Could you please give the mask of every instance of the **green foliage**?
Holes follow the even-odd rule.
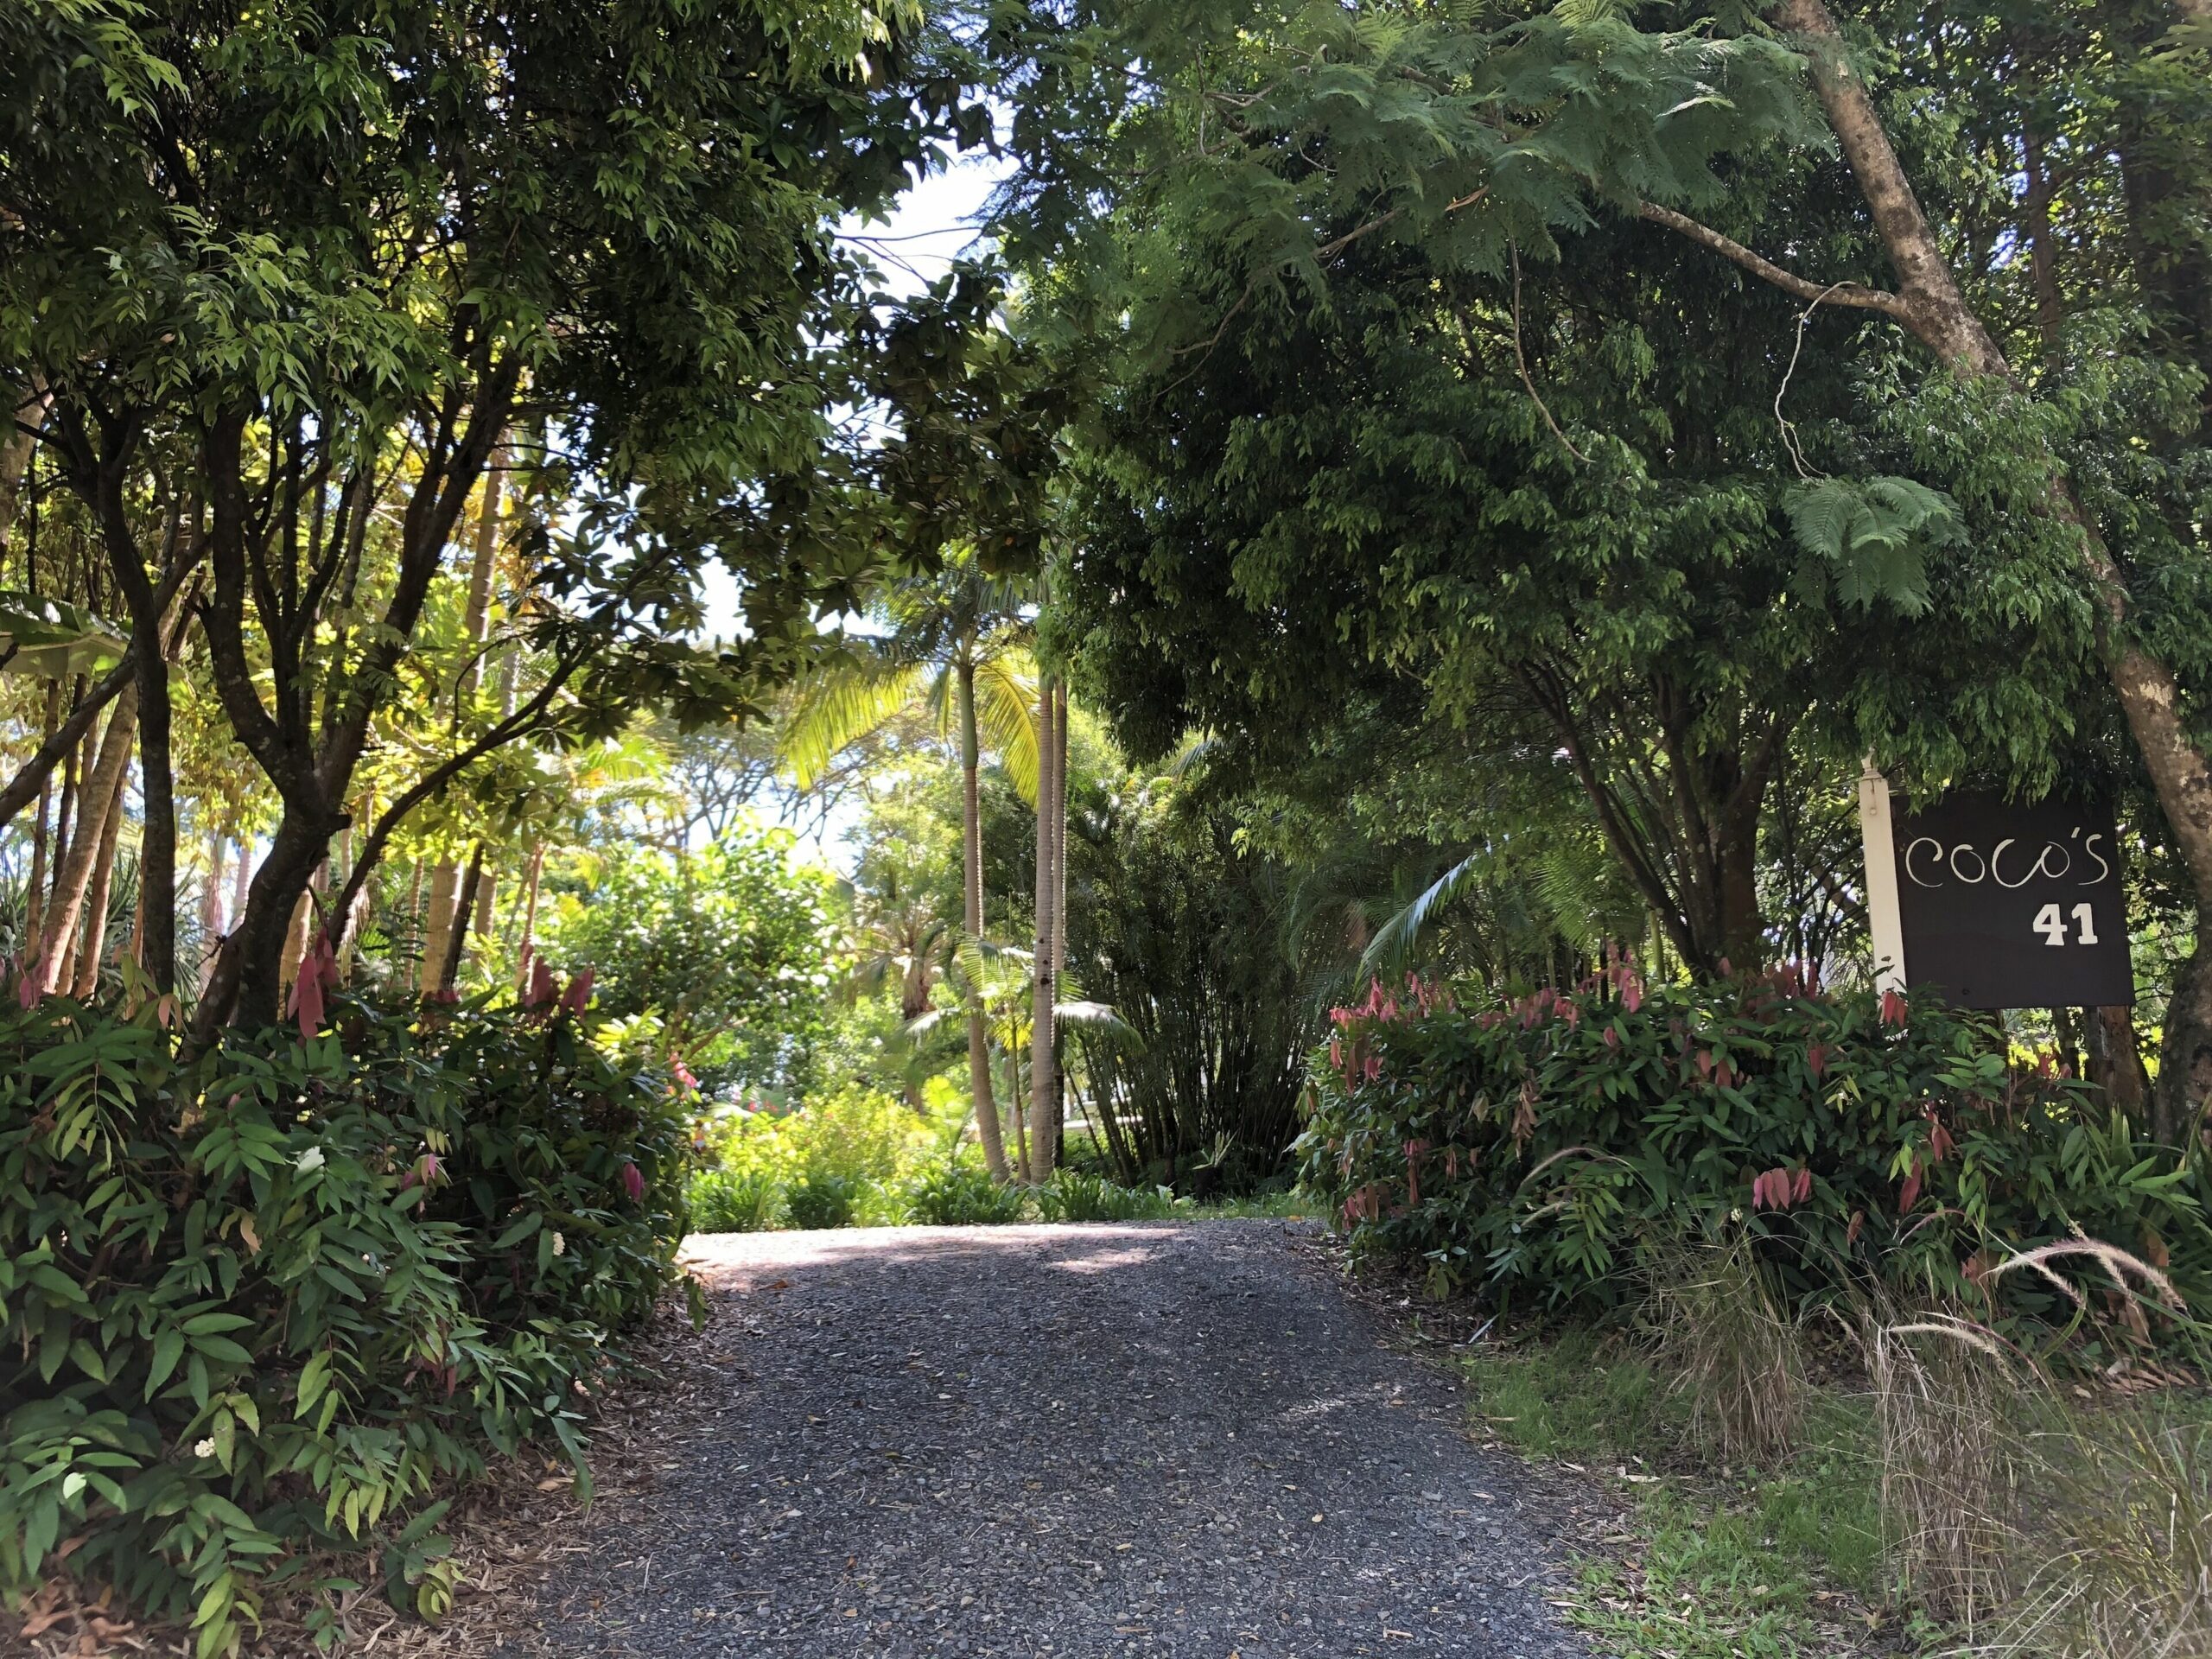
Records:
[[[1165,1183],[1183,1192],[1246,1190],[1282,1173],[1295,1131],[1303,1050],[1313,1030],[1307,991],[1282,939],[1289,906],[1288,875],[1281,861],[1241,850],[1230,820],[1197,808],[1179,812],[1171,790],[1129,785],[1069,835],[1069,968],[1084,989],[1119,1016],[1116,1022],[1071,1023],[1065,1033],[1081,1061],[1092,1120],[1118,1181],[1133,1188]]]
[[[1815,602],[1829,580],[1843,601],[1866,610],[1884,601],[1908,614],[1919,614],[1930,606],[1925,555],[1963,538],[1955,504],[1941,493],[1906,478],[1878,476],[1860,480],[1829,478],[1803,482],[1785,492],[1782,501],[1801,548],[1815,561],[1801,569],[1799,582]]]
[[[1188,1200],[1178,1201],[1172,1189],[1163,1186],[1147,1190],[1121,1186],[1101,1175],[1087,1171],[1060,1169],[1036,1192],[1035,1200],[1040,1219],[1049,1223],[1087,1223],[1165,1219],[1173,1217],[1188,1207]]]
[[[1859,1274],[1991,1307],[1980,1275],[2012,1252],[2076,1234],[2171,1254],[2174,1280],[2194,1302],[2212,1293],[2212,1249],[2198,1161],[2138,1146],[2085,1087],[2014,1063],[1987,1023],[1902,999],[1808,995],[1792,973],[1647,992],[1624,969],[1605,983],[1470,1012],[1414,985],[1402,1006],[1376,988],[1364,1007],[1337,1010],[1337,1033],[1313,1066],[1314,1108],[1300,1144],[1305,1184],[1335,1205],[1356,1248],[1426,1259],[1439,1286],[1480,1283],[1550,1303],[1609,1304],[1630,1290],[1636,1269],[1678,1242],[1749,1235],[1793,1304],[1821,1298]],[[1993,1312],[2064,1319],[2088,1315],[2039,1278],[2012,1274]]]
[[[1012,1224],[1022,1220],[1026,1200],[1022,1188],[998,1184],[982,1166],[963,1161],[952,1161],[926,1168],[906,1185],[906,1197],[913,1221],[919,1224],[945,1226]]]
[[[402,1605],[436,1612],[450,1580],[435,1537],[438,1486],[531,1440],[555,1441],[583,1471],[575,1393],[614,1362],[608,1338],[644,1317],[671,1281],[682,1230],[682,1123],[663,1096],[602,1059],[577,1020],[471,1006],[420,1017],[341,997],[329,1035],[240,1039],[187,1063],[151,1015],[119,1020],[54,999],[26,1014],[12,1000],[0,1027],[0,1592],[20,1592],[52,1571],[111,1582],[137,1608],[193,1624],[203,1657],[245,1641],[270,1586],[326,1572],[319,1556],[378,1554]]]
[[[852,1223],[859,1194],[856,1182],[846,1177],[811,1171],[790,1187],[785,1197],[785,1213],[790,1227],[803,1230],[841,1228]]]
[[[715,1166],[788,1184],[817,1173],[854,1183],[889,1180],[915,1166],[944,1131],[945,1116],[957,1109],[947,1103],[937,1122],[925,1119],[891,1096],[863,1086],[845,1084],[814,1096],[795,1109],[729,1112],[705,1125],[708,1155]]]
[[[940,1091],[934,1116],[925,1116],[887,1094],[848,1082],[814,1096],[795,1109],[730,1112],[699,1126],[709,1165],[692,1177],[690,1201],[696,1230],[704,1232],[897,1224],[908,1218],[906,1179],[934,1160],[967,1117],[966,1104]]]
[[[794,863],[789,831],[749,829],[679,856],[630,846],[608,852],[587,893],[563,898],[545,948],[548,957],[574,970],[595,969],[601,1006],[611,1016],[639,1022],[623,1033],[624,1049],[639,1064],[680,1058],[710,1093],[741,1089],[782,1092],[803,1087],[810,1077],[812,1050],[830,1032],[826,992],[836,969],[834,890],[830,876]]]
[[[701,1233],[749,1232],[765,1230],[774,1224],[782,1192],[777,1181],[765,1171],[709,1168],[694,1174],[686,1191],[692,1230]]]

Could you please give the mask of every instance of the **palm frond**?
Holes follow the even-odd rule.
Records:
[[[957,1018],[964,1018],[965,1009],[958,1007],[938,1007],[931,1009],[906,1022],[900,1029],[908,1039],[918,1041],[947,1021]]]
[[[1037,715],[1038,688],[1034,668],[1025,653],[1007,652],[978,662],[974,675],[977,725],[987,744],[995,752],[1020,796],[1033,806],[1037,800],[1039,770]]]
[[[931,671],[931,664],[902,660],[887,652],[846,655],[817,672],[801,692],[779,734],[779,757],[796,784],[804,788],[823,775],[841,752],[880,728],[917,701]]]
[[[1179,783],[1191,774],[1202,769],[1219,747],[1220,740],[1217,734],[1209,732],[1188,736],[1173,762],[1168,775]]]
[[[1421,935],[1440,909],[1478,884],[1488,852],[1480,849],[1458,861],[1402,909],[1387,919],[1374,934],[1360,960],[1357,976],[1361,980],[1400,969],[1410,959]]]
[[[1109,1039],[1126,1049],[1141,1052],[1146,1046],[1143,1038],[1110,1004],[1090,1001],[1056,1002],[1053,1013],[1055,1033],[1071,1027]]]

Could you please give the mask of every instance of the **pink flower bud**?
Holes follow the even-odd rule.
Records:
[[[624,1160],[620,1168],[620,1179],[624,1190],[632,1202],[642,1201],[645,1194],[646,1184],[641,1171],[633,1161]]]

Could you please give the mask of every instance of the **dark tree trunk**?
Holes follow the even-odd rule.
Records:
[[[2054,1043],[2059,1062],[2069,1076],[2086,1076],[2082,1062],[2074,1009],[2055,1006],[2050,1011],[2053,1024]]]
[[[218,953],[194,1017],[192,1035],[195,1046],[209,1046],[226,1022],[254,1029],[272,1026],[281,1019],[284,948],[299,896],[305,891],[317,866],[325,856],[336,826],[323,817],[312,818],[288,807],[248,887],[245,905]]]
[[[2133,1008],[2124,1006],[2108,1006],[2088,1010],[2085,1027],[2088,1077],[2103,1090],[2111,1109],[2140,1128],[2145,1126],[2145,1109],[2148,1085],[2134,1030]]]
[[[139,628],[134,652],[138,700],[139,741],[143,817],[139,868],[138,921],[142,965],[158,995],[167,995],[175,988],[176,822],[172,748],[172,711],[168,676],[169,652],[163,650],[159,625]]]
[[[2196,1138],[2202,1126],[2206,1100],[2212,1099],[2212,937],[2207,934],[2205,915],[2200,911],[2196,946],[2177,971],[2170,996],[2160,1050],[2160,1072],[2148,1117],[2152,1139],[2164,1146],[2178,1147]]]

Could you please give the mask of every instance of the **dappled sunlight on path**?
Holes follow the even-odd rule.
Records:
[[[1204,1655],[1214,1659],[1342,1659],[1365,1653],[1474,1658],[1580,1653],[1544,1605],[1542,1529],[1517,1503],[1526,1474],[1462,1438],[1455,1393],[1440,1374],[1394,1354],[1293,1243],[1301,1224],[1254,1221],[728,1235],[690,1240],[685,1258],[715,1290],[709,1384],[668,1404],[658,1466],[595,1514],[583,1573],[552,1588],[542,1652],[681,1659],[774,1655]]]

